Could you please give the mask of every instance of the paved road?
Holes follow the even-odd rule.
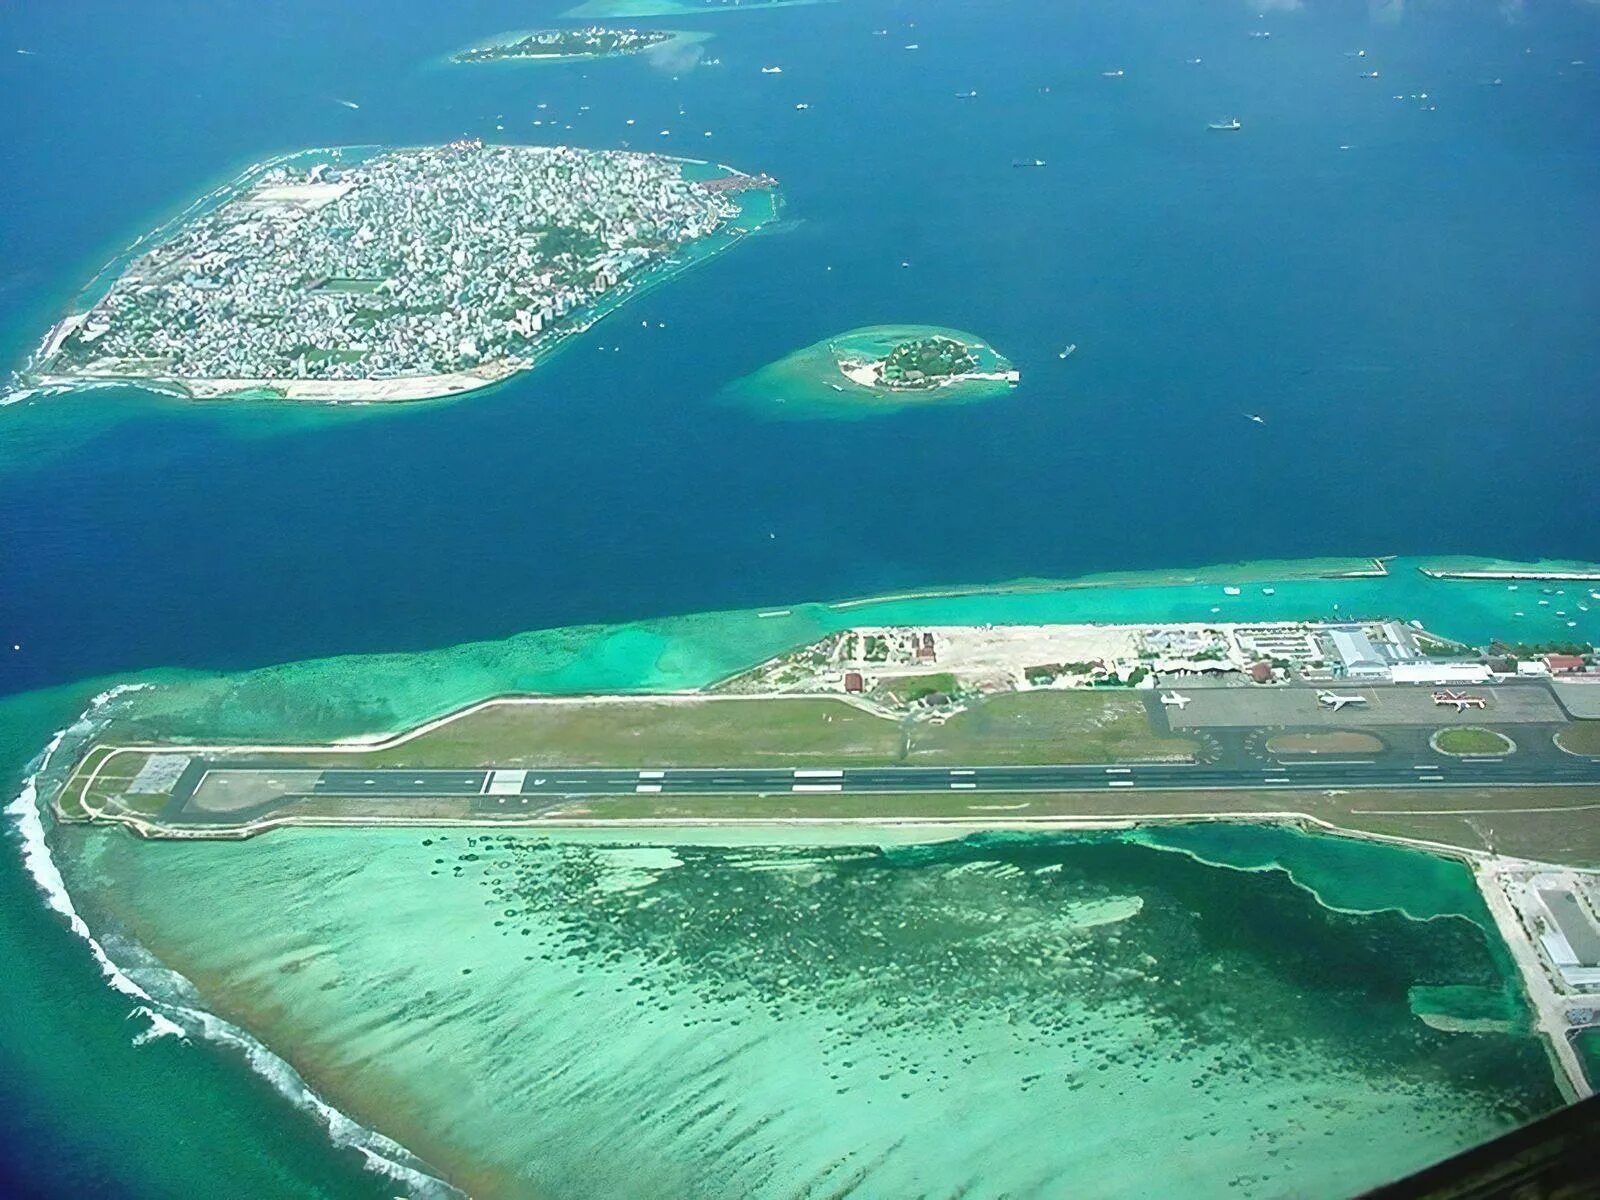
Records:
[[[1600,760],[1565,756],[1519,762],[1519,755],[1444,760],[1432,755],[1407,762],[1392,755],[1389,761],[1355,759],[1286,761],[1225,767],[1206,764],[1080,765],[956,768],[897,766],[830,769],[734,768],[640,770],[632,769],[554,768],[523,771],[361,770],[324,770],[314,784],[313,794],[380,796],[483,796],[490,801],[514,798],[628,794],[877,793],[1091,791],[1117,789],[1297,789],[1427,787],[1440,788],[1504,785],[1600,785]]]

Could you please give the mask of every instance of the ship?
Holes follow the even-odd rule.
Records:
[[[1234,131],[1242,128],[1241,122],[1236,118],[1229,118],[1219,121],[1215,121],[1208,124],[1208,129],[1220,131]]]
[[[1045,164],[1044,160],[1036,159],[1029,160],[1025,159],[1017,159],[1012,162],[1013,168],[1032,168],[1043,167]]]
[[[1075,353],[1078,347],[1076,343],[1068,345],[1058,353],[1058,358],[1065,359]]]

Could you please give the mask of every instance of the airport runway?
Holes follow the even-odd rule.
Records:
[[[1247,767],[1188,764],[1075,765],[955,768],[902,766],[829,768],[670,768],[658,770],[571,768],[506,771],[484,770],[323,770],[313,786],[312,794],[381,797],[481,796],[489,802],[567,796],[637,794],[922,793],[961,791],[998,793],[1146,789],[1323,789],[1514,786],[1600,785],[1600,760],[1566,756],[1519,762],[1515,756],[1380,762],[1361,758],[1284,760]]]

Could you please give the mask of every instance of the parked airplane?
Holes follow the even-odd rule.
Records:
[[[1486,697],[1479,695],[1474,695],[1447,690],[1432,692],[1432,699],[1435,704],[1441,706],[1448,706],[1453,705],[1458,713],[1463,713],[1470,709],[1485,709],[1487,702]]]
[[[1166,706],[1176,707],[1182,711],[1193,698],[1172,691],[1159,697],[1161,703]]]
[[[1357,694],[1340,694],[1329,691],[1321,691],[1317,693],[1318,703],[1336,712],[1349,704],[1367,704],[1367,697]]]

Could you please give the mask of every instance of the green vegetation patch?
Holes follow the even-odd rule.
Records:
[[[575,766],[661,767],[924,763],[985,764],[1034,764],[1191,758],[1198,746],[1192,739],[1155,734],[1142,701],[1134,696],[1078,691],[1008,694],[986,699],[940,723],[915,722],[907,726],[834,698],[793,697],[684,701],[643,700],[501,704],[473,713],[396,747],[368,754],[308,756],[296,764],[349,768],[401,766],[439,768]],[[931,674],[906,683],[920,696],[952,690],[954,677]]]
[[[1281,755],[1315,755],[1383,752],[1385,748],[1383,741],[1375,735],[1359,731],[1332,731],[1324,732],[1283,734],[1270,739],[1266,745],[1270,753]]]
[[[911,732],[908,761],[915,764],[990,765],[1040,763],[1112,762],[1192,758],[1199,747],[1192,739],[1155,733],[1142,699],[1133,695],[1081,690],[1020,692],[992,697],[952,716],[941,724],[917,725]]]
[[[625,767],[758,766],[822,760],[894,762],[900,751],[898,725],[838,699],[795,698],[688,701],[643,700],[501,704],[478,711],[394,748],[369,755],[315,756],[308,761],[323,766],[469,768],[475,767],[602,766]]]
[[[1494,731],[1478,727],[1462,727],[1442,730],[1435,733],[1430,740],[1434,748],[1441,753],[1455,755],[1495,755],[1509,753],[1515,750],[1515,744],[1509,737]]]
[[[883,377],[891,386],[910,387],[935,384],[940,380],[980,369],[977,356],[961,342],[949,337],[936,335],[926,338],[914,339],[897,344],[883,360]]]
[[[1562,749],[1574,754],[1600,756],[1600,720],[1579,720],[1572,722],[1557,733],[1556,740]]]
[[[886,696],[901,703],[912,703],[940,696],[950,698],[959,691],[959,682],[953,674],[944,672],[885,680],[882,690]]]

